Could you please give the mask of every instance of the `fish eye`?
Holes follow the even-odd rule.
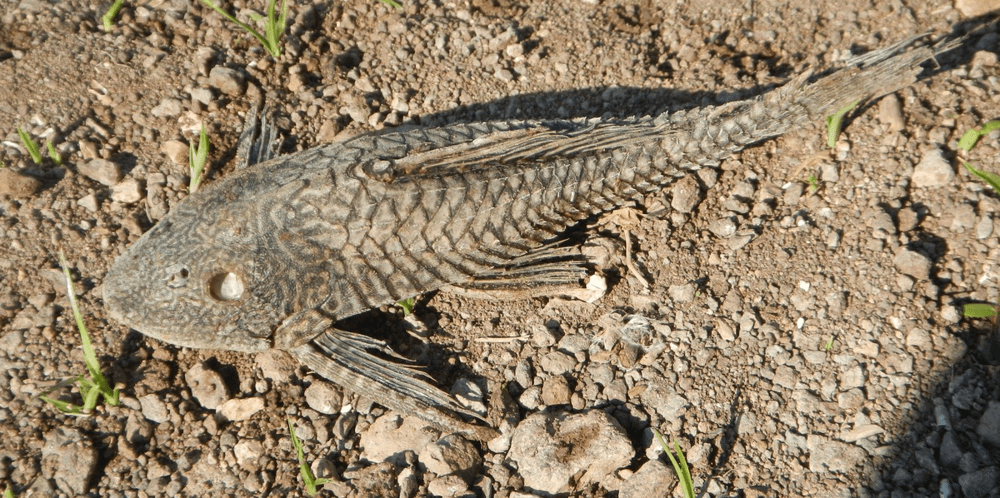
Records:
[[[214,275],[208,280],[208,290],[211,297],[216,300],[222,302],[232,302],[240,300],[244,294],[245,288],[244,283],[240,276],[231,272],[222,272]]]

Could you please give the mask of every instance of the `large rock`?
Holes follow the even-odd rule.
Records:
[[[991,466],[961,475],[958,480],[964,496],[967,498],[986,498],[991,496],[995,496],[996,486],[1000,474],[996,466]]]
[[[231,421],[241,421],[248,420],[256,414],[264,409],[264,402],[263,398],[255,397],[250,398],[230,399],[220,404],[217,409],[219,414],[226,420]]]
[[[320,380],[314,380],[312,384],[305,390],[305,397],[307,405],[311,408],[321,413],[329,415],[339,413],[342,403],[342,392],[338,387],[330,383]]]
[[[246,83],[244,75],[240,71],[220,66],[216,66],[211,69],[209,76],[209,85],[218,89],[223,93],[230,96],[235,96],[242,95],[246,89]]]
[[[280,382],[285,382],[290,380],[295,373],[298,363],[288,352],[276,349],[270,349],[255,356],[255,363],[261,370],[264,378]]]
[[[629,465],[634,455],[634,450],[624,430],[614,418],[600,410],[590,410],[579,414],[557,413],[537,413],[528,417],[518,425],[514,432],[508,458],[516,463],[519,471],[524,480],[524,488],[542,496],[551,496],[572,491],[590,483],[600,482],[613,472]]]

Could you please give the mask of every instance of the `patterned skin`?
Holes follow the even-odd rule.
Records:
[[[118,258],[103,284],[105,301],[111,317],[149,336],[180,346],[253,352],[282,348],[321,374],[394,409],[420,414],[431,421],[485,438],[493,431],[462,422],[438,409],[472,415],[448,395],[435,388],[420,371],[386,358],[395,356],[382,342],[333,328],[337,320],[445,286],[513,286],[538,282],[573,282],[583,277],[585,269],[572,253],[557,245],[565,228],[583,219],[630,203],[699,168],[715,166],[736,151],[811,122],[818,122],[854,101],[876,98],[911,84],[922,70],[921,64],[958,43],[913,48],[916,37],[856,59],[846,67],[809,83],[809,72],[782,87],[750,100],[625,121],[526,121],[465,124],[364,135],[298,153],[270,158],[268,153],[177,204],[164,219]]]

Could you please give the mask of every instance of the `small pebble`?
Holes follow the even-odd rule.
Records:
[[[930,259],[920,253],[907,249],[903,249],[894,257],[893,262],[896,268],[902,273],[913,277],[919,280],[924,280],[928,279],[930,275],[931,263]]]
[[[676,182],[671,189],[671,207],[675,210],[682,213],[691,213],[700,201],[700,188],[697,181],[690,175],[686,175]]]
[[[264,408],[264,401],[262,398],[254,397],[253,398],[231,399],[221,404],[218,409],[219,414],[227,420],[232,421],[242,421],[250,418]]]
[[[18,199],[30,197],[40,190],[42,186],[42,182],[34,177],[17,171],[10,168],[2,168],[0,171],[0,195],[8,195],[14,198]]]
[[[994,230],[994,224],[992,218],[985,216],[981,217],[975,227],[977,239],[982,240],[989,238],[992,234]]]
[[[138,181],[130,178],[116,184],[112,189],[111,198],[113,201],[125,204],[130,204],[138,202],[142,199],[142,188]]]
[[[880,101],[879,106],[878,118],[883,124],[887,126],[889,131],[894,132],[902,131],[905,127],[905,122],[900,101],[898,97],[894,94],[889,94]]]
[[[692,284],[684,284],[680,285],[671,285],[668,289],[668,294],[673,301],[680,303],[684,303],[692,301],[694,299],[696,292],[695,286]]]
[[[164,98],[159,105],[151,109],[150,113],[155,117],[159,118],[164,117],[171,117],[176,116],[181,113],[182,109],[181,103],[178,99],[172,98]]]
[[[220,66],[216,66],[211,69],[208,82],[210,86],[217,88],[223,93],[230,96],[237,96],[243,94],[246,88],[246,82],[242,72],[232,69]]]
[[[83,175],[106,186],[112,186],[119,182],[123,176],[122,168],[117,163],[102,159],[94,159],[78,165],[78,171]]]
[[[953,181],[955,174],[954,170],[949,162],[945,159],[941,150],[934,147],[925,152],[921,160],[915,167],[912,178],[913,184],[918,187],[934,188],[946,185]]]
[[[995,447],[1000,447],[1000,402],[991,401],[987,409],[980,418],[976,427],[976,433],[986,441],[990,443]]]
[[[216,409],[226,401],[229,397],[228,390],[224,381],[219,373],[205,365],[204,363],[200,363],[188,370],[185,374],[185,379],[193,395],[201,405],[208,409]]]
[[[77,205],[83,208],[92,213],[98,212],[99,207],[98,200],[92,193],[77,200]]]
[[[719,238],[728,238],[735,234],[737,227],[734,221],[730,218],[722,218],[710,223],[708,229]]]

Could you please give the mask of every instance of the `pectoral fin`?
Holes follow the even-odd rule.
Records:
[[[335,323],[333,319],[313,307],[294,314],[285,319],[274,333],[274,348],[289,351],[311,340],[330,328]]]
[[[385,343],[362,335],[331,328],[314,339],[289,350],[298,360],[323,376],[354,392],[371,397],[384,406],[402,413],[411,413],[444,428],[464,433],[481,440],[487,440],[497,436],[496,431],[490,428],[464,422],[439,410],[443,409],[481,420],[479,415],[468,410],[446,393],[433,385],[429,376],[420,370],[407,364],[408,360],[392,351]]]

